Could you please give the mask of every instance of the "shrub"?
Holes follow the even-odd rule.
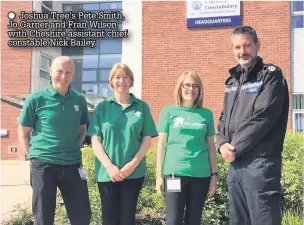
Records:
[[[300,213],[303,211],[294,212],[290,211],[286,211],[288,212],[285,212],[283,216],[282,225],[303,225],[304,222],[303,217],[303,213]]]
[[[303,168],[304,152],[304,134],[297,134],[287,133],[284,144],[283,158],[282,181],[282,186],[285,198],[284,203],[284,207],[286,211],[294,211],[298,210],[302,212],[303,210],[304,197],[303,196],[303,182],[304,172]]]
[[[303,224],[303,197],[303,177],[304,173],[302,165],[304,153],[304,135],[287,133],[284,145],[283,158],[282,183],[285,199],[284,207],[285,211],[283,219],[282,225],[294,225]],[[137,225],[143,224],[156,225],[160,225],[165,224],[164,218],[165,214],[164,199],[156,193],[155,186],[155,169],[156,161],[155,148],[151,148],[147,155],[147,162],[148,170],[142,190],[139,198],[137,212]],[[206,202],[203,213],[203,219],[202,224],[209,225],[219,225],[225,224],[228,220],[228,204],[229,200],[226,179],[229,164],[224,161],[218,154],[218,170],[219,174],[218,181],[218,189],[214,196]],[[86,146],[83,150],[83,165],[88,173],[88,181],[90,200],[92,212],[92,217],[91,224],[93,225],[101,223],[100,199],[98,189],[95,180],[95,157],[90,147]],[[31,215],[29,208],[25,209],[18,205],[15,210],[17,214],[5,225],[28,225],[32,224]],[[56,213],[55,220],[57,224],[69,224],[62,198],[58,190]]]
[[[303,173],[301,167],[303,159],[304,145],[304,135],[288,133],[285,140],[283,155],[283,166],[282,183],[285,194],[285,211],[289,212],[288,216],[290,217],[290,213],[295,212],[295,209],[303,210],[302,204],[303,200],[302,190],[303,185],[302,181]],[[164,199],[156,193],[155,186],[155,171],[156,159],[155,148],[152,146],[147,155],[147,165],[148,169],[144,184],[139,197],[137,212],[137,224],[165,224],[165,214]],[[203,213],[203,219],[202,224],[215,225],[225,224],[229,220],[228,213],[228,205],[229,199],[226,179],[229,164],[224,161],[222,157],[219,154],[217,158],[218,164],[218,170],[219,174],[218,181],[218,188],[214,196],[206,201]],[[94,168],[95,158],[92,151],[88,146],[83,149],[83,163],[88,173],[89,178],[88,180],[89,190],[92,212],[92,224],[97,224],[101,222],[100,201],[98,189],[94,179]],[[64,219],[58,220],[57,221],[65,222],[67,219],[65,215]]]
[[[228,221],[228,204],[229,200],[228,187],[226,184],[226,178],[228,171],[229,163],[227,163],[219,154],[217,158],[218,174],[219,172],[217,190],[213,197],[207,200],[204,207],[203,214],[203,220],[205,224],[216,225]]]
[[[147,154],[146,158],[147,164],[147,173],[139,198],[137,208],[137,218],[138,224],[144,224],[148,222],[152,225],[158,225],[164,224],[164,214],[165,210],[164,203],[164,198],[156,193],[155,187],[156,171],[155,167],[156,163],[156,159],[155,148],[151,148]]]
[[[95,157],[92,150],[89,146],[85,146],[82,150],[83,166],[86,170],[88,175],[88,181],[87,179],[89,193],[91,210],[92,210],[91,224],[100,224],[101,218],[101,210],[100,198],[98,188],[95,182]],[[56,223],[61,224],[69,224],[69,222],[63,200],[59,191],[57,193],[57,200],[56,215],[55,219]]]
[[[19,204],[15,206],[11,213],[11,217],[9,221],[4,222],[3,225],[33,225],[33,220],[30,207],[27,205],[23,205]]]

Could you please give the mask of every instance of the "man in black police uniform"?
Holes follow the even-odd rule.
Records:
[[[289,98],[287,83],[279,67],[272,64],[264,64],[262,58],[257,56],[260,46],[256,32],[254,29],[248,26],[239,26],[233,32],[231,36],[234,55],[239,65],[229,70],[231,76],[227,79],[223,109],[218,128],[218,141],[219,151],[225,160],[231,163],[229,169],[227,180],[230,199],[229,211],[230,225],[281,225],[281,213],[282,198],[280,181],[281,177],[282,158],[281,156],[288,118]]]

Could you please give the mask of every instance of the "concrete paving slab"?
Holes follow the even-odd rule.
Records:
[[[11,212],[17,204],[31,205],[31,201],[32,191],[30,184],[30,166],[29,161],[21,161],[5,160],[1,160],[1,221],[9,219]]]

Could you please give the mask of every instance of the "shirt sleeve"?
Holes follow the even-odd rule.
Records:
[[[100,120],[101,114],[101,105],[99,104],[95,109],[92,117],[90,121],[88,130],[87,135],[90,136],[101,136],[102,132],[101,127],[101,118]]]
[[[169,132],[169,114],[166,109],[163,109],[160,114],[159,122],[158,127],[158,131],[164,133],[168,134]]]
[[[149,136],[154,137],[158,136],[158,135],[154,121],[150,111],[150,109],[147,103],[143,102],[143,106],[144,118],[143,125],[142,136]]]
[[[224,118],[225,118],[224,114],[223,110],[220,116],[218,125],[217,130],[217,140],[218,148],[219,148],[226,143],[229,143],[229,139],[225,133],[225,122]]]
[[[220,147],[226,143],[230,143],[230,141],[228,135],[226,131],[227,128],[225,127],[226,121],[226,113],[228,113],[224,109],[228,108],[225,106],[228,104],[227,100],[224,96],[223,109],[220,116],[218,123],[217,130],[216,139],[218,150],[219,153],[221,154],[219,150],[220,150]],[[229,82],[231,78],[230,76],[226,81],[225,84],[227,85]],[[227,86],[226,87],[227,89]]]
[[[82,100],[82,110],[81,123],[80,121],[81,125],[86,124],[88,124],[89,120],[89,116],[88,109],[85,97],[83,97]]]
[[[36,103],[35,99],[30,96],[28,96],[25,102],[24,102],[22,110],[18,121],[21,126],[30,127],[34,128],[35,126],[36,120],[35,111],[35,107]]]
[[[215,133],[214,120],[213,114],[210,110],[210,117],[209,122],[207,126],[207,136],[215,136]]]

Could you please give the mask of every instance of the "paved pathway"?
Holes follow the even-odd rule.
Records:
[[[27,204],[30,206],[31,202],[31,198],[32,192],[30,184],[30,172],[29,161],[5,160],[1,160],[1,208],[0,213],[1,211],[1,221],[6,220],[10,218],[10,213],[14,208],[15,205],[20,204]]]

